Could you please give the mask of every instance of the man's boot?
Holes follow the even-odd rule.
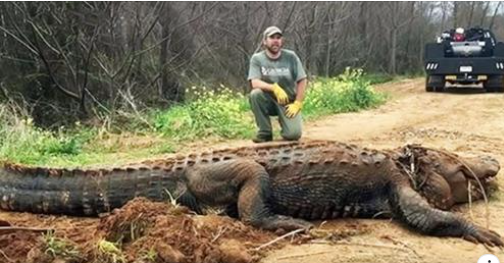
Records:
[[[271,135],[257,135],[256,137],[251,140],[255,143],[261,143],[268,142],[273,140],[273,136]]]

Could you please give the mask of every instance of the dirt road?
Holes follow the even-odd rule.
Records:
[[[487,94],[478,89],[451,89],[444,93],[425,93],[423,78],[376,86],[378,90],[388,92],[392,97],[390,102],[380,108],[363,112],[336,115],[318,121],[308,126],[305,139],[328,139],[349,142],[373,148],[392,148],[409,143],[418,143],[457,152],[461,154],[484,153],[492,155],[504,165],[504,94]],[[310,262],[328,263],[345,262],[423,262],[427,263],[476,262],[481,255],[491,252],[481,245],[477,245],[454,238],[438,238],[421,236],[408,230],[393,222],[373,220],[336,220],[325,226],[331,229],[345,228],[349,224],[356,224],[355,229],[364,229],[345,241],[349,245],[309,244],[298,246],[290,246],[274,252],[264,259],[263,263]],[[489,203],[490,227],[504,236],[504,193],[498,193]],[[472,220],[485,226],[485,204],[472,204]],[[458,208],[464,216],[470,218],[469,206]],[[504,190],[504,171],[500,170],[499,188]],[[504,261],[503,251],[494,250],[494,254]]]
[[[353,143],[371,148],[394,148],[409,143],[416,143],[466,154],[486,153],[495,157],[504,165],[504,94],[486,94],[477,89],[461,90],[451,90],[442,94],[424,92],[424,79],[414,79],[380,85],[376,89],[389,93],[391,97],[388,103],[376,109],[362,112],[336,115],[305,124],[304,140],[315,139],[327,139]],[[476,262],[482,254],[494,253],[504,262],[504,252],[496,250],[490,252],[483,246],[470,243],[457,238],[440,238],[423,236],[406,229],[395,222],[387,220],[367,220],[345,219],[324,222],[322,228],[337,233],[341,239],[335,243],[310,243],[302,245],[289,245],[281,249],[270,252],[260,261],[264,263],[312,262],[323,263],[362,262],[377,263],[384,262],[455,263]],[[169,215],[157,223],[169,222],[176,227],[159,235],[181,251],[194,251],[183,253],[188,255],[201,250],[210,253],[215,246],[209,246],[221,235],[234,239],[241,237],[246,240],[238,243],[250,248],[274,238],[272,233],[259,233],[229,219],[201,218],[214,223],[205,237],[199,231],[197,236],[184,244],[175,243],[182,237],[187,238],[193,231],[184,232],[177,224],[184,226],[188,224],[201,225],[195,217],[175,217]],[[0,218],[20,226],[53,227],[58,230],[59,236],[65,237],[80,245],[86,250],[92,249],[95,245],[99,228],[103,228],[99,219],[85,219],[4,212],[0,212]],[[19,234],[0,237],[0,262],[43,262],[39,260],[24,261],[28,252],[41,245],[37,235]],[[491,198],[488,208],[490,228],[504,235],[504,194],[499,192]],[[481,225],[486,225],[486,206],[482,202],[457,208],[462,215]],[[235,141],[222,144],[228,146],[251,145],[250,141]],[[504,168],[498,176],[500,189],[504,189]],[[134,243],[125,248],[130,254],[138,244]],[[122,223],[125,213],[115,213]],[[244,249],[230,249],[237,255]],[[205,246],[194,242],[208,240]],[[190,244],[199,247],[187,250]],[[166,209],[160,208],[159,214],[164,214]],[[223,145],[211,145],[217,149]],[[215,262],[203,259],[199,262]],[[138,204],[143,210],[146,205]],[[146,238],[153,243],[158,241]],[[150,214],[153,209],[147,209]],[[250,243],[254,238],[256,243]]]

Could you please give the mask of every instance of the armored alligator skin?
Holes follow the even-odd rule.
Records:
[[[376,151],[332,141],[316,141],[312,142],[271,143],[257,146],[190,154],[156,161],[149,161],[127,167],[95,170],[33,168],[7,164],[0,171],[0,208],[6,210],[86,216],[92,216],[121,206],[136,196],[143,196],[155,201],[166,200],[170,196],[197,212],[201,212],[204,206],[225,206],[235,210],[241,220],[254,226],[272,230],[282,228],[287,230],[310,227],[310,223],[305,220],[345,217],[393,217],[420,232],[431,235],[464,237],[469,240],[499,246],[504,245],[498,234],[475,225],[451,212],[443,211],[458,203],[467,202],[468,182],[473,181],[472,186],[481,184],[484,190],[489,180],[496,176],[500,168],[498,162],[489,157],[463,158],[456,155],[415,145],[411,145],[390,151]],[[472,191],[473,199],[481,198],[483,194],[479,187]]]

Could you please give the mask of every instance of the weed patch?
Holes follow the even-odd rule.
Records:
[[[45,246],[44,253],[54,258],[75,259],[79,258],[79,251],[71,244],[67,241],[57,237],[53,234],[55,233],[51,231],[43,235],[44,242]]]

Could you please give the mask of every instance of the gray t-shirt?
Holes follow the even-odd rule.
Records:
[[[293,101],[296,95],[296,86],[297,82],[307,77],[299,58],[294,51],[283,49],[282,48],[280,57],[276,59],[272,59],[267,56],[265,51],[258,52],[251,57],[248,78],[249,81],[253,79],[259,79],[268,83],[272,84],[276,82],[283,88],[288,95],[290,100]]]

